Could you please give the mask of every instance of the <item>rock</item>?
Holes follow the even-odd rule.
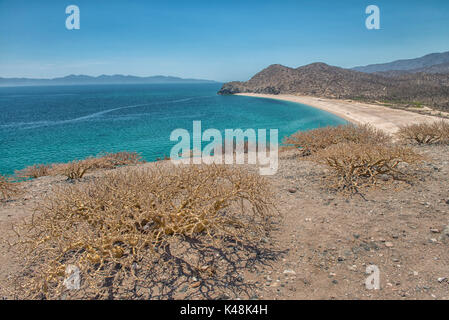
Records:
[[[191,286],[192,288],[196,288],[200,286],[201,282],[199,281],[192,283]]]
[[[448,199],[444,202],[447,202],[445,203],[449,205],[449,199]]]
[[[283,271],[283,274],[291,274],[296,275],[296,272],[293,270],[287,269]]]
[[[187,285],[182,288],[180,290],[181,293],[185,293],[188,289],[188,286]]]
[[[443,241],[449,240],[449,225],[448,225],[443,229],[442,233],[439,238],[442,242]]]
[[[433,233],[439,233],[441,232],[437,229],[433,228],[429,230]]]
[[[388,181],[390,180],[390,176],[386,174],[380,174],[379,176],[378,174],[378,178],[382,180],[383,181]]]
[[[351,271],[356,271],[357,270],[357,266],[355,265],[351,265],[353,266],[348,266],[348,269]]]
[[[437,279],[439,283],[441,283],[447,279],[446,277],[441,277]]]
[[[292,193],[296,193],[297,191],[297,189],[295,188],[290,188],[289,187],[288,192]]]
[[[385,242],[385,246],[389,248],[393,247],[394,246],[393,243],[389,242]]]

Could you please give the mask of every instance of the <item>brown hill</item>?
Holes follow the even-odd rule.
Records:
[[[449,74],[428,74],[424,73],[408,74],[401,74],[392,76],[364,73],[332,66],[322,63],[314,63],[296,69],[276,64],[272,65],[258,73],[247,82],[230,82],[223,85],[218,94],[230,94],[250,92],[254,93],[277,94],[287,94],[306,95],[342,99],[357,99],[369,101],[380,101],[404,104],[425,104],[441,110],[449,110]]]
[[[444,63],[416,69],[408,70],[395,70],[380,72],[376,72],[376,74],[389,77],[413,73],[417,73],[438,74],[445,74],[449,73],[449,61],[448,63]]]

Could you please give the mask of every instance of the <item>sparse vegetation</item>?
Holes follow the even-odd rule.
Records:
[[[100,154],[95,157],[91,157],[81,160],[76,160],[66,163],[58,163],[50,165],[39,164],[27,167],[21,170],[17,171],[15,175],[20,178],[36,178],[51,175],[63,175],[72,180],[81,178],[89,171],[100,169],[111,169],[122,166],[139,164],[144,162],[139,154],[135,152],[131,152],[121,151],[123,152],[111,153],[106,153]]]
[[[398,136],[405,142],[411,142],[421,144],[449,144],[449,122],[442,120],[437,122],[429,123],[425,123],[413,124],[406,126],[401,127],[398,132]]]
[[[368,144],[346,143],[341,144],[333,145],[314,154],[312,158],[315,162],[328,166],[332,171],[332,176],[330,176],[331,186],[336,189],[352,193],[359,192],[361,187],[373,186],[377,184],[381,176],[383,180],[403,180],[412,177],[400,166],[404,164],[411,165],[415,165],[424,159],[410,148],[395,145],[389,146],[379,144],[375,145]]]
[[[11,182],[9,178],[5,176],[1,175],[0,176],[0,192],[1,196],[0,200],[3,201],[7,200],[19,193],[19,188],[18,188],[16,183]]]
[[[300,150],[303,156],[307,156],[336,144],[349,142],[353,143],[377,145],[391,143],[391,139],[390,136],[379,130],[367,125],[361,125],[357,126],[349,124],[335,127],[330,127],[320,128],[304,132],[300,131],[284,139],[283,144],[287,145],[287,148],[295,148]]]
[[[88,170],[96,168],[99,161],[93,158],[90,158],[82,160],[75,160],[67,163],[59,164],[53,164],[51,171],[51,175],[62,175],[66,176],[70,180],[81,179],[85,174]]]
[[[131,152],[121,151],[123,152],[101,154],[94,158],[93,158],[93,169],[111,169],[122,166],[133,165],[139,164],[144,162],[139,154],[135,152]]]
[[[148,298],[152,293],[153,287],[164,283],[156,275],[167,276],[171,283],[179,277],[180,273],[196,271],[195,275],[219,273],[215,264],[219,262],[229,264],[231,272],[235,273],[237,247],[244,251],[253,245],[255,257],[261,254],[262,246],[260,239],[267,234],[273,212],[271,190],[266,180],[256,174],[251,174],[244,170],[227,166],[164,166],[156,164],[154,168],[122,168],[95,179],[57,188],[45,201],[37,206],[35,215],[27,223],[16,227],[18,241],[12,247],[20,256],[27,257],[24,273],[14,280],[22,286],[18,296],[30,298],[61,298],[62,294],[75,298]],[[79,268],[82,280],[80,290],[67,290],[63,284],[66,269],[70,264]],[[190,245],[188,250],[182,254],[177,254],[173,244],[176,240]],[[191,256],[202,257],[194,260]],[[201,256],[198,252],[208,252]]]
[[[46,176],[50,174],[51,167],[50,165],[40,164],[36,164],[31,166],[30,166],[23,169],[15,172],[15,176],[21,178],[38,178],[44,176]]]

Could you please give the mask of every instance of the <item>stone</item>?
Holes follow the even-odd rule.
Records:
[[[188,289],[188,286],[187,285],[182,288],[180,290],[181,293],[185,293]]]
[[[441,283],[446,280],[446,277],[441,277],[437,279],[439,283]]]
[[[429,230],[433,233],[440,233],[440,230],[436,229],[437,228],[433,228]]]
[[[449,240],[449,225],[448,225],[443,229],[442,233],[439,238],[442,242],[443,241]]]
[[[296,272],[293,270],[287,269],[283,271],[283,274],[291,274],[296,275]]]
[[[394,246],[393,243],[389,242],[385,242],[385,246],[389,248],[393,247]]]
[[[295,188],[290,188],[289,187],[288,192],[292,193],[296,193],[297,191],[297,189]]]

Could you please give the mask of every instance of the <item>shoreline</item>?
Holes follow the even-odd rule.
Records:
[[[415,123],[430,122],[441,120],[441,118],[433,116],[420,114],[398,109],[394,109],[382,106],[348,100],[343,100],[305,96],[300,96],[284,94],[275,95],[271,94],[238,93],[234,95],[271,99],[279,100],[303,104],[315,108],[328,112],[348,121],[355,124],[369,124],[390,134],[394,134],[402,126]]]

